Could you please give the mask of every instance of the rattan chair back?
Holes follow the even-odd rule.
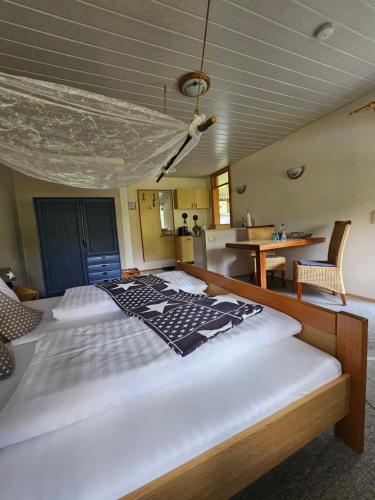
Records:
[[[340,268],[342,267],[343,254],[348,237],[351,226],[351,221],[336,221],[331,238],[328,253],[328,262],[329,262]]]
[[[247,228],[248,230],[248,240],[270,240],[272,239],[272,235],[275,231],[275,226],[273,225],[265,225],[263,226],[252,226]]]

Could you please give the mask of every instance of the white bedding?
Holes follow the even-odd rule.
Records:
[[[65,329],[83,326],[93,322],[114,320],[124,318],[125,313],[117,307],[110,312],[104,312],[99,315],[79,315],[77,319],[56,321],[53,317],[52,310],[57,305],[62,297],[52,297],[23,303],[30,307],[43,311],[42,319],[39,325],[29,333],[12,341],[12,346],[16,346],[22,344],[39,340],[46,332],[51,332],[60,331]]]
[[[30,500],[64,500],[68,498],[79,500],[90,499],[117,498],[141,486],[270,415],[340,375],[341,367],[336,359],[294,338],[289,338],[260,349],[223,367],[219,364],[206,370],[202,366],[201,375],[186,387],[183,380],[172,372],[169,383],[145,397],[137,398],[90,418],[59,430],[0,450],[0,475],[2,479],[2,498],[7,499],[26,498]]]
[[[16,347],[8,346],[9,350],[15,361],[15,370],[11,377],[5,380],[0,381],[0,411],[6,404],[16,389],[24,373],[29,365],[34,354],[36,343],[34,342],[29,342]]]
[[[45,335],[38,343],[35,355],[20,384],[7,405],[0,414],[0,447],[26,440],[71,424],[122,403],[163,388],[169,384],[172,376],[189,385],[193,379],[210,376],[210,371],[217,366],[224,368],[243,357],[249,357],[256,349],[300,332],[300,323],[288,316],[265,306],[262,313],[243,321],[239,326],[212,339],[188,356],[182,358],[175,353],[152,331],[143,323],[133,318],[95,324]]]
[[[52,309],[53,318],[60,321],[71,321],[94,317],[105,314],[115,313],[120,309],[107,293],[93,285],[88,285],[67,289],[56,306]]]
[[[82,319],[93,318],[105,314],[115,313],[119,311],[119,307],[106,292],[92,285],[67,289],[64,295],[53,309],[53,316],[56,320],[65,321],[73,321]],[[158,276],[174,284],[186,292],[198,294],[203,292],[207,287],[206,283],[181,271],[172,271],[168,272],[158,273]]]

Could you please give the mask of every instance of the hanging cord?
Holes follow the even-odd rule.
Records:
[[[167,87],[165,83],[164,86],[164,114],[167,114]]]
[[[204,61],[205,57],[206,43],[207,39],[208,23],[209,15],[211,0],[207,0],[207,7],[205,25],[204,37],[203,41],[202,54],[201,58],[200,73],[199,71],[200,77],[198,87],[198,93],[196,99],[196,104],[194,114],[199,114],[199,103],[201,90],[201,86],[203,70]]]

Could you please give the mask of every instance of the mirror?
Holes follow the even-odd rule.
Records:
[[[162,236],[169,235],[173,235],[174,231],[173,203],[172,200],[172,191],[159,191],[158,195],[159,197],[159,206],[160,220],[161,234]]]
[[[158,191],[160,190],[138,190],[139,211],[143,252],[143,257],[145,262],[167,260],[175,258],[174,236],[174,216],[172,191],[168,190]]]

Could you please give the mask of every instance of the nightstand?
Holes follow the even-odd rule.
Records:
[[[132,278],[138,276],[139,276],[140,272],[138,268],[130,268],[126,269],[122,269],[122,278]]]
[[[14,285],[13,290],[21,301],[27,301],[38,300],[39,298],[39,292],[33,289],[19,285]]]

